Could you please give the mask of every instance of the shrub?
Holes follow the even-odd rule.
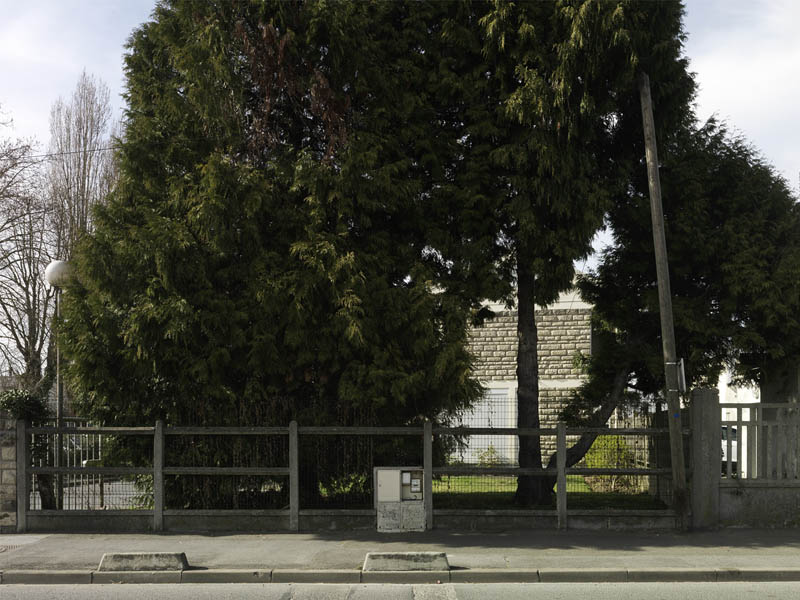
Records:
[[[489,446],[478,454],[478,465],[481,467],[492,467],[500,465],[504,462],[503,458],[493,445],[489,443]]]
[[[49,416],[46,400],[40,396],[21,389],[13,389],[0,393],[0,411],[8,413],[13,419],[24,419],[30,422],[36,421],[36,422],[45,420]]]
[[[586,467],[597,469],[620,468],[636,468],[635,452],[621,436],[607,435],[605,436],[598,436],[585,457]],[[608,475],[586,476],[585,481],[593,492],[620,492],[633,493],[639,491],[635,475]]]

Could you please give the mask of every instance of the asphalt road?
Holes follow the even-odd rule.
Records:
[[[499,599],[506,600],[573,600],[577,599],[604,600],[692,600],[791,599],[800,598],[800,582],[709,583],[545,584],[473,584],[405,585],[257,584],[237,584],[59,585],[8,585],[1,588],[3,600],[41,600],[48,599],[78,600],[111,599],[196,600],[256,599],[263,600],[473,600]]]

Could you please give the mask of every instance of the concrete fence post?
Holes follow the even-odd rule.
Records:
[[[557,424],[557,501],[558,523],[558,529],[567,529],[567,492],[566,469],[566,424],[560,420]]]
[[[692,391],[691,403],[692,447],[692,458],[693,466],[691,496],[692,518],[692,528],[697,529],[715,528],[719,525],[720,507],[719,495],[721,460],[721,411],[719,405],[717,389],[701,388]]]
[[[300,505],[299,492],[300,488],[299,473],[299,455],[298,426],[296,421],[291,421],[289,425],[289,500],[290,507],[289,526],[290,531],[299,531],[299,509]]]
[[[425,421],[424,425],[423,434],[423,493],[426,529],[430,531],[433,527],[433,509],[432,494],[433,442],[432,425],[430,421]]]
[[[29,497],[29,476],[27,470],[29,462],[29,446],[27,438],[27,422],[21,419],[16,421],[16,510],[17,514],[16,521],[16,527],[18,534],[27,531],[27,516]]]
[[[19,442],[16,428],[18,423],[9,416],[0,413],[0,533],[11,533],[17,530],[17,492],[18,488],[17,473],[17,461]]]
[[[157,532],[163,531],[164,491],[164,480],[163,476],[164,458],[164,422],[161,420],[156,420],[154,433],[153,478],[154,509],[153,514],[153,530]]]

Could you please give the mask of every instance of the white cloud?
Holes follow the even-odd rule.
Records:
[[[35,136],[45,146],[49,136],[49,114],[51,105],[59,97],[67,97],[72,91],[82,70],[102,78],[111,88],[112,101],[119,111],[121,104],[123,46],[132,29],[148,18],[156,0],[29,0],[10,3],[4,7],[0,28],[0,104],[4,113],[14,119],[14,134],[24,137]]]
[[[800,135],[797,114],[797,99],[800,95],[800,38],[795,30],[800,18],[800,3],[786,0],[739,0],[713,1],[693,0],[688,2],[686,23],[689,36],[687,52],[699,83],[698,116],[704,120],[715,113],[748,138],[797,190],[800,171],[800,153],[796,141]]]

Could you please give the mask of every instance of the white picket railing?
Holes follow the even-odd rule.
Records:
[[[790,403],[721,403],[719,407],[729,413],[735,411],[735,418],[721,420],[721,472],[723,481],[737,479],[741,482],[752,481],[783,481],[800,480],[800,404]]]

